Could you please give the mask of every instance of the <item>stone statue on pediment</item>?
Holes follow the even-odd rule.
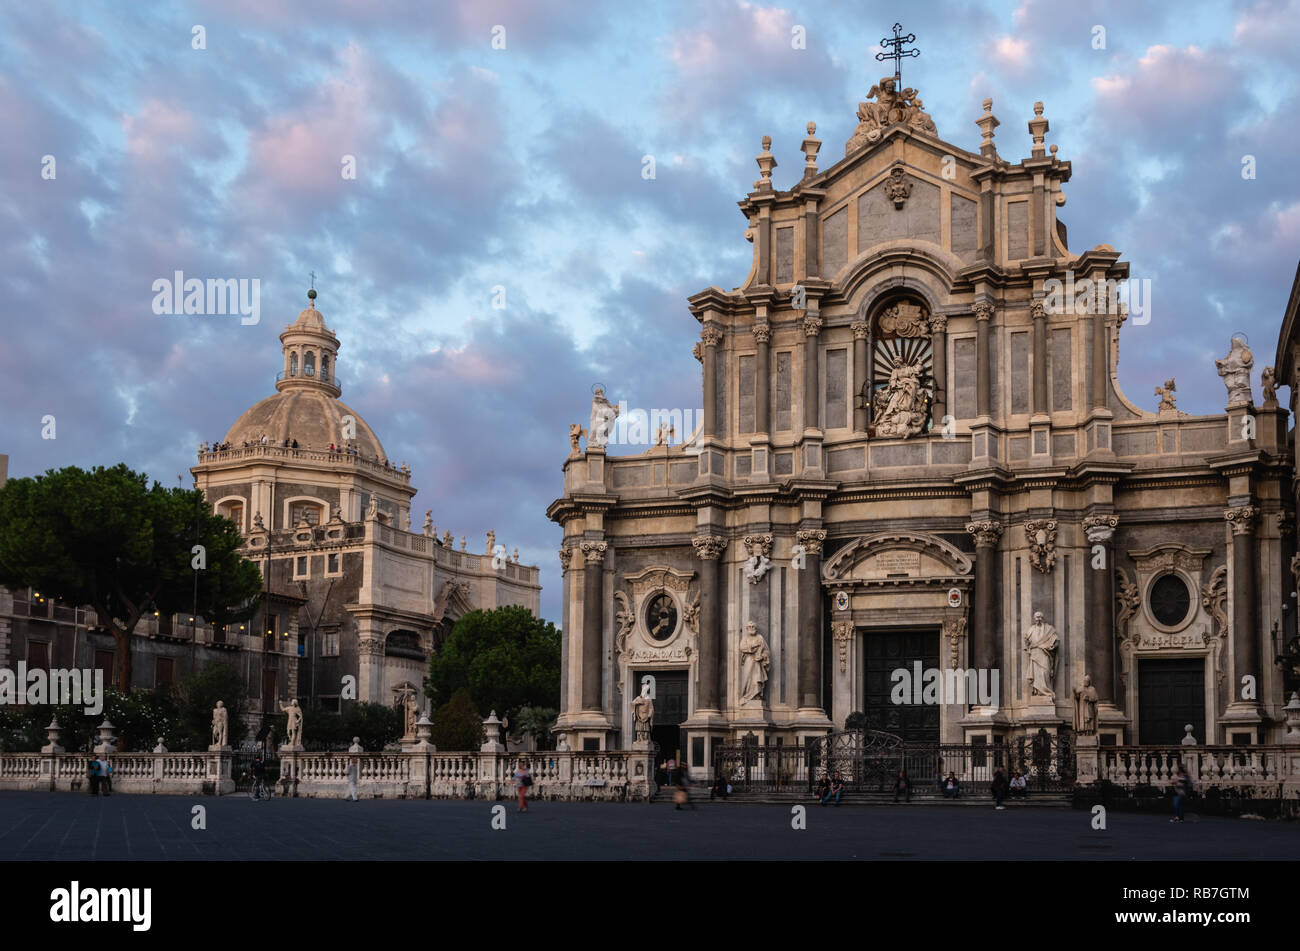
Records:
[[[1222,379],[1228,391],[1228,404],[1251,402],[1253,398],[1250,380],[1250,374],[1253,367],[1253,356],[1242,337],[1233,336],[1229,354],[1223,358],[1215,361],[1218,374]]]
[[[588,448],[605,448],[612,433],[615,421],[619,414],[619,409],[611,404],[606,397],[602,388],[596,386],[593,396],[587,444]]]
[[[886,128],[895,123],[904,123],[912,130],[937,136],[937,130],[930,116],[923,111],[922,102],[917,96],[917,91],[909,86],[899,92],[894,77],[883,77],[868,93],[867,101],[861,102],[857,111],[858,125],[846,146],[846,156],[866,145],[878,142]]]

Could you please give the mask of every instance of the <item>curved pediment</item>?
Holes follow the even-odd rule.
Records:
[[[823,566],[823,581],[827,583],[878,582],[905,580],[946,579],[970,574],[972,566],[970,558],[951,544],[935,536],[920,533],[890,532],[858,537],[838,551]]]

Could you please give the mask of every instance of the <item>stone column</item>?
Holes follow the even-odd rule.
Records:
[[[1256,617],[1257,585],[1254,524],[1259,509],[1253,505],[1242,505],[1225,510],[1224,515],[1232,529],[1233,671],[1232,701],[1240,702],[1242,677],[1251,674],[1259,686],[1261,680],[1259,636]]]
[[[819,429],[819,336],[823,323],[818,313],[811,308],[813,301],[809,300],[810,307],[803,320],[803,328],[805,333],[804,388],[804,430]]]
[[[702,352],[703,376],[703,402],[704,416],[702,436],[708,437],[715,436],[717,432],[717,395],[716,360],[717,346],[723,341],[723,332],[712,323],[706,321],[701,334],[701,338],[704,345]]]
[[[562,616],[562,630],[560,715],[565,715],[570,711],[569,692],[569,671],[573,668],[569,656],[572,611],[568,600],[571,590],[572,580],[568,576],[574,550],[572,547],[561,547],[558,551],[562,574],[562,583],[564,594],[564,612]]]
[[[757,433],[766,434],[770,432],[770,340],[771,332],[770,325],[766,323],[754,324],[753,331],[756,343],[755,378],[755,428]]]
[[[867,394],[866,399],[870,399],[871,390],[868,372],[869,323],[865,321],[856,321],[850,326],[854,336],[853,355],[853,376],[856,387],[854,406],[854,433],[866,433],[870,420],[870,407],[858,405],[864,401],[863,394]]]
[[[821,632],[822,610],[820,574],[820,558],[826,530],[801,530],[796,533],[797,544],[803,547],[804,563],[798,574],[798,660],[797,675],[799,708],[823,710],[821,699],[822,653],[822,637]]]
[[[698,623],[698,681],[695,712],[719,711],[719,660],[721,648],[720,623],[721,607],[718,582],[719,560],[727,544],[724,537],[708,534],[694,537],[692,543],[700,563],[700,609]]]
[[[603,563],[608,544],[602,541],[581,543],[581,548],[585,557],[581,691],[581,710],[599,712],[603,711],[602,692],[603,672],[602,668],[603,644]]]
[[[376,629],[375,621],[367,619],[361,622],[358,644],[358,700],[363,702],[380,703],[385,702],[381,696],[384,652],[384,635]],[[267,714],[278,713],[278,709],[262,711]]]
[[[934,400],[932,406],[932,419],[934,428],[942,430],[944,416],[948,414],[946,384],[946,330],[947,316],[942,314],[935,314],[930,317],[931,338],[934,373]]]
[[[976,669],[991,670],[1000,668],[1002,652],[1002,638],[998,624],[999,558],[997,548],[1002,529],[996,521],[982,520],[967,524],[966,530],[976,537],[976,582],[973,615],[974,628],[971,637],[971,662]]]
[[[1032,413],[1036,415],[1049,414],[1047,391],[1047,350],[1045,306],[1041,300],[1035,300],[1031,305],[1033,325],[1033,358],[1034,362],[1032,396]]]
[[[977,322],[977,415],[983,417],[990,416],[990,324],[994,309],[989,301],[979,301],[973,307]]]
[[[1113,537],[1119,518],[1112,514],[1084,517],[1082,525],[1090,548],[1085,554],[1088,566],[1085,571],[1085,600],[1087,613],[1084,673],[1090,676],[1100,702],[1114,703],[1117,698],[1115,689],[1114,608],[1113,580],[1114,576]],[[1095,567],[1094,563],[1100,554],[1101,567]],[[1102,552],[1097,553],[1094,548],[1102,545]]]

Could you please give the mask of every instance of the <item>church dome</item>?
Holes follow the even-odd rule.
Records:
[[[239,449],[245,442],[258,444],[264,434],[269,445],[281,446],[286,439],[297,441],[300,449],[328,449],[332,442],[335,446],[354,446],[360,457],[369,460],[386,459],[387,455],[376,434],[361,416],[341,401],[318,388],[293,388],[278,392],[258,402],[241,416],[229,430],[224,441]],[[343,440],[344,416],[350,416],[355,432],[355,440]]]
[[[332,334],[325,325],[322,313],[313,307],[303,309],[290,329],[297,330],[305,330]]]

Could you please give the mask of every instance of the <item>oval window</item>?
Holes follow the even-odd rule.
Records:
[[[1186,619],[1191,605],[1190,593],[1186,584],[1181,577],[1175,574],[1165,574],[1156,580],[1151,588],[1149,598],[1152,615],[1161,624],[1167,627],[1176,627]]]

